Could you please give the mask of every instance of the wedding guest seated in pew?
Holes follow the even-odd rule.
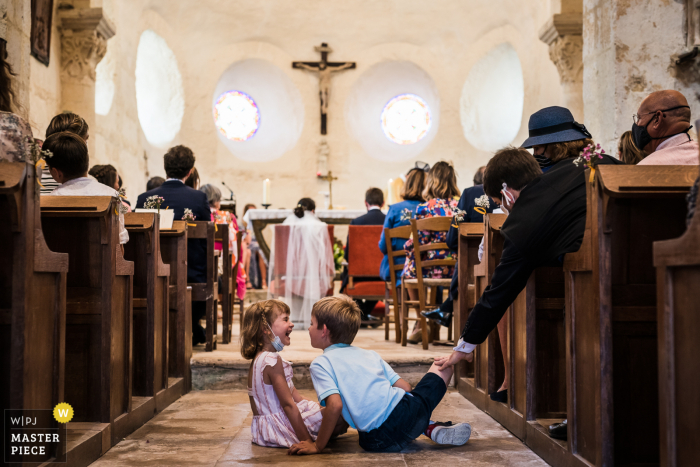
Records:
[[[624,132],[620,138],[618,146],[618,159],[626,164],[635,165],[642,161],[648,154],[644,151],[637,148],[633,141],[632,132],[628,130],[629,131]]]
[[[91,168],[88,174],[95,178],[100,183],[109,187],[114,187],[115,190],[119,191],[122,186],[122,181],[116,169],[112,165],[109,164],[105,165],[96,165]],[[120,200],[122,204],[128,212],[132,211],[131,207],[127,200],[123,196]]]
[[[165,181],[164,177],[156,176],[148,180],[146,187],[146,191],[150,191],[161,186]]]
[[[636,147],[647,152],[648,156],[638,163],[640,165],[698,165],[698,143],[689,136],[691,113],[687,100],[683,94],[674,90],[655,91],[645,98],[633,118],[632,137]]]
[[[415,167],[409,170],[406,176],[406,180],[401,193],[403,200],[390,206],[384,222],[384,229],[391,229],[410,224],[410,218],[414,217],[417,206],[424,201],[422,194],[425,188],[425,182],[430,166],[425,163],[421,163],[417,162]],[[381,279],[387,282],[391,280],[390,275],[390,269],[384,231],[383,229],[378,246],[384,255],[380,268],[379,274]],[[403,239],[392,239],[392,250],[397,251],[402,250],[405,242]],[[401,272],[396,270],[396,276],[397,286],[401,285]],[[404,264],[405,257],[395,258],[395,264]],[[409,215],[405,212],[407,209]]]
[[[64,112],[53,117],[45,132],[46,138],[55,133],[66,131],[74,133],[81,137],[85,142],[90,137],[88,132],[89,128],[87,123],[83,118],[76,114],[71,112]],[[41,195],[47,195],[60,185],[52,177],[48,167],[45,167],[42,172],[41,181]]]
[[[525,287],[530,276],[540,266],[562,264],[564,254],[578,250],[583,239],[586,213],[586,183],[585,166],[573,163],[586,146],[593,143],[591,135],[584,125],[577,123],[569,110],[561,107],[549,107],[532,114],[528,124],[530,136],[523,144],[523,148],[532,148],[537,156],[536,163],[524,149],[507,148],[501,151],[488,163],[484,178],[484,192],[499,204],[509,215],[501,230],[504,240],[502,256],[488,286],[471,312],[457,345],[451,355],[436,358],[442,369],[464,360],[472,362],[474,348],[485,341],[491,331],[498,325],[508,308]],[[603,153],[597,164],[615,164],[621,162]],[[561,426],[553,426],[549,433],[558,436],[566,432],[566,422]],[[539,175],[542,166],[550,166],[545,174]]]
[[[422,219],[439,216],[453,216],[458,204],[459,196],[455,171],[452,165],[444,161],[439,161],[429,171],[423,196],[427,201],[417,206],[415,215],[415,219]],[[402,275],[404,279],[416,279],[418,272],[415,267],[414,246],[414,239],[410,239],[405,242],[403,249],[407,252]],[[429,268],[423,268],[422,274],[424,278],[451,278],[455,270],[454,266],[434,266]],[[419,242],[421,246],[432,243],[446,243],[446,232],[419,231]],[[448,249],[441,250],[427,250],[420,258],[427,260],[456,259],[457,254]],[[410,343],[419,343],[422,339],[422,335],[420,321],[416,321],[413,334],[406,340]],[[411,300],[418,300],[418,289],[408,289]]]
[[[374,187],[367,190],[365,194],[365,205],[368,212],[351,221],[350,225],[384,225],[386,215],[380,211],[384,204],[384,193],[378,188]],[[370,315],[377,303],[377,300],[363,300],[355,299],[362,313],[362,321],[376,321],[377,326],[382,323],[382,319]],[[346,265],[341,274],[341,284],[340,293],[344,293],[349,281],[348,269]],[[344,252],[345,261],[349,261],[349,236],[347,237]],[[359,282],[364,279],[356,277],[355,281]]]
[[[164,167],[167,179],[162,185],[139,195],[135,208],[142,208],[149,197],[154,196],[161,196],[164,200],[163,206],[174,210],[174,220],[181,220],[186,207],[190,209],[197,220],[209,220],[211,216],[209,204],[205,194],[186,185],[185,182],[194,170],[195,157],[192,150],[182,145],[178,145],[169,149],[164,156]],[[188,283],[207,283],[206,268],[207,264],[206,251],[206,240],[200,239],[188,239],[187,263],[188,267]],[[193,335],[193,345],[205,343],[206,339],[206,333],[200,322],[206,312],[206,302],[198,301],[192,301]]]
[[[89,158],[87,144],[80,136],[69,131],[62,131],[50,135],[44,142],[42,148],[53,153],[50,157],[46,155],[45,160],[52,176],[60,185],[51,192],[50,196],[104,196],[119,197],[119,193],[115,189],[100,183],[92,178],[88,177]],[[124,224],[125,208],[119,211],[119,235],[120,245],[128,242],[129,236]]]
[[[485,166],[479,168],[473,177],[474,186],[464,190],[459,202],[458,209],[464,212],[460,220],[455,219],[455,221],[448,232],[446,242],[451,251],[456,255],[458,251],[459,229],[458,224],[463,222],[472,223],[483,223],[483,214],[493,212],[495,207],[495,202],[486,196],[483,189],[483,177]],[[434,310],[421,312],[426,318],[432,320],[445,327],[449,326],[452,320],[454,301],[458,296],[458,270],[455,269],[450,287],[448,299],[443,302],[440,307]]]
[[[193,168],[192,174],[185,180],[185,185],[196,190],[200,190],[200,179],[199,174],[196,168],[197,167]]]

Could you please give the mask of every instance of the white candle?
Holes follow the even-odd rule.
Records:
[[[387,204],[391,205],[395,203],[394,197],[393,182],[394,184],[393,179],[389,179],[388,184],[388,189]]]
[[[263,183],[263,205],[267,204],[271,204],[271,186],[270,181],[269,179],[265,179]]]

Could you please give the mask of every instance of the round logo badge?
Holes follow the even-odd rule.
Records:
[[[68,423],[72,419],[74,415],[74,411],[72,407],[67,403],[63,402],[56,405],[53,412],[54,418],[60,423]]]

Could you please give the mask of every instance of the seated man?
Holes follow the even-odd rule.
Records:
[[[640,149],[646,151],[649,155],[640,161],[637,165],[698,165],[698,142],[691,140],[688,133],[690,129],[691,110],[685,97],[680,92],[673,90],[665,90],[652,93],[643,100],[634,119],[632,130],[632,137],[635,145]]]
[[[191,209],[197,221],[211,221],[211,214],[206,194],[188,187],[184,183],[193,171],[195,160],[192,150],[182,145],[178,145],[169,149],[164,156],[164,166],[167,179],[161,186],[141,194],[138,198],[136,208],[142,208],[147,199],[152,196],[159,196],[164,198],[163,206],[174,210],[174,220],[182,219],[185,207]],[[207,263],[206,253],[207,248],[205,239],[188,239],[187,263],[188,267],[188,283],[207,283],[206,275]],[[206,335],[204,329],[200,324],[200,320],[206,314],[206,302],[192,301],[193,327],[193,346],[206,342]]]
[[[444,396],[453,373],[451,367],[439,371],[435,363],[414,389],[399,377],[387,363],[375,352],[362,349],[351,345],[358,331],[360,323],[360,311],[355,302],[346,296],[323,298],[314,304],[309,332],[312,347],[323,349],[323,354],[312,361],[310,370],[314,386],[321,404],[326,406],[322,414],[323,419],[316,441],[303,441],[289,448],[289,454],[316,454],[323,450],[334,431],[341,415],[350,426],[358,430],[360,447],[371,452],[398,452],[422,434],[443,445],[462,445],[468,442],[472,428],[468,423],[435,422],[431,420],[432,413]]]
[[[45,158],[46,163],[53,178],[60,185],[51,192],[49,196],[109,196],[119,198],[119,194],[115,189],[102,184],[93,178],[88,177],[89,158],[87,145],[81,137],[72,132],[64,131],[51,134],[43,143],[42,150],[51,151],[52,155]],[[123,212],[119,211],[119,241],[121,245],[128,242],[129,236],[124,224],[124,217]]]
[[[476,223],[483,223],[483,212],[491,214],[496,206],[494,201],[488,198],[488,205],[482,201],[485,194],[483,188],[483,176],[485,167],[480,167],[473,177],[474,186],[464,190],[460,199],[458,207],[461,210],[466,212],[461,222]],[[458,268],[455,269],[450,286],[448,299],[443,302],[436,310],[420,312],[426,318],[434,321],[447,328],[451,324],[454,302],[458,296]],[[446,244],[455,254],[458,253],[459,227],[455,226],[459,223],[453,223],[448,232]],[[478,199],[483,206],[476,205]]]
[[[350,225],[384,225],[386,215],[380,210],[384,205],[384,196],[382,191],[378,188],[369,188],[365,194],[365,205],[368,212],[365,214],[351,221]],[[362,321],[377,321],[378,326],[381,322],[379,319],[370,315],[377,303],[377,300],[356,300],[357,303],[362,313]],[[347,265],[341,274],[342,285],[341,283],[340,293],[346,293],[345,290],[348,284],[349,279]],[[346,241],[345,254],[345,260],[349,262],[349,237]],[[361,278],[354,281],[363,281]]]

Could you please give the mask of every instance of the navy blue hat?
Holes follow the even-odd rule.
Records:
[[[530,148],[537,145],[574,141],[593,137],[583,124],[577,123],[569,110],[564,107],[553,106],[542,109],[531,115],[528,125],[529,133],[529,137],[522,145],[523,148]]]

